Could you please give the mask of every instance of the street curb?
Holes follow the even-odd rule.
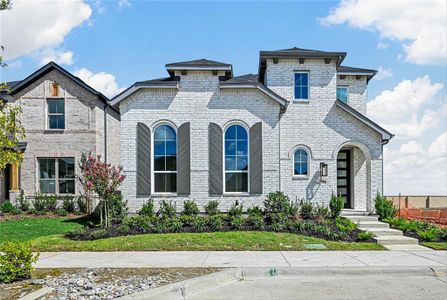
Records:
[[[120,298],[121,300],[152,299],[184,299],[192,295],[220,287],[224,285],[236,282],[243,279],[242,269],[230,269],[203,276],[194,278],[164,286],[150,290],[133,294]]]
[[[51,292],[54,289],[51,287],[44,287],[40,289],[32,292],[18,299],[21,300],[32,300],[37,299]]]

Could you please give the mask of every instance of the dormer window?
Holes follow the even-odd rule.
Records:
[[[337,86],[337,91],[336,96],[338,101],[339,100],[347,104],[348,102],[349,94],[349,90],[348,86]]]
[[[295,72],[294,75],[294,99],[297,100],[308,100],[309,98],[309,73],[307,72]]]
[[[65,106],[64,99],[49,99],[47,100],[48,110],[48,129],[65,129]]]

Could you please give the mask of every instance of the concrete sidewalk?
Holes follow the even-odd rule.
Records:
[[[244,267],[248,268],[263,267],[383,267],[408,267],[447,266],[447,251],[270,251],[173,251],[171,252],[48,252],[41,253],[40,258],[36,266],[38,268],[147,268],[190,267],[216,267],[221,268],[232,267]]]

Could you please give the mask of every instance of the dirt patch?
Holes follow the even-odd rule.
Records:
[[[80,214],[70,214],[62,216],[53,212],[44,212],[46,213],[38,214],[25,213],[15,214],[0,214],[0,222],[13,220],[17,220],[38,219],[59,218],[63,218],[74,219],[79,218],[84,216],[86,215]]]

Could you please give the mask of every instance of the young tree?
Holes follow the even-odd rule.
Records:
[[[25,131],[22,125],[19,117],[21,112],[21,107],[8,104],[4,104],[0,103],[0,173],[4,170],[8,164],[20,164],[23,159],[23,153],[19,152],[16,148],[19,141],[25,139]]]
[[[91,153],[87,155],[83,154],[80,163],[81,175],[79,179],[85,190],[91,192],[95,192],[98,196],[100,200],[100,218],[102,226],[107,227],[110,225],[109,216],[110,214],[109,209],[109,205],[121,184],[124,181],[125,177],[122,173],[122,166],[116,167],[101,161],[101,156],[94,157]]]

